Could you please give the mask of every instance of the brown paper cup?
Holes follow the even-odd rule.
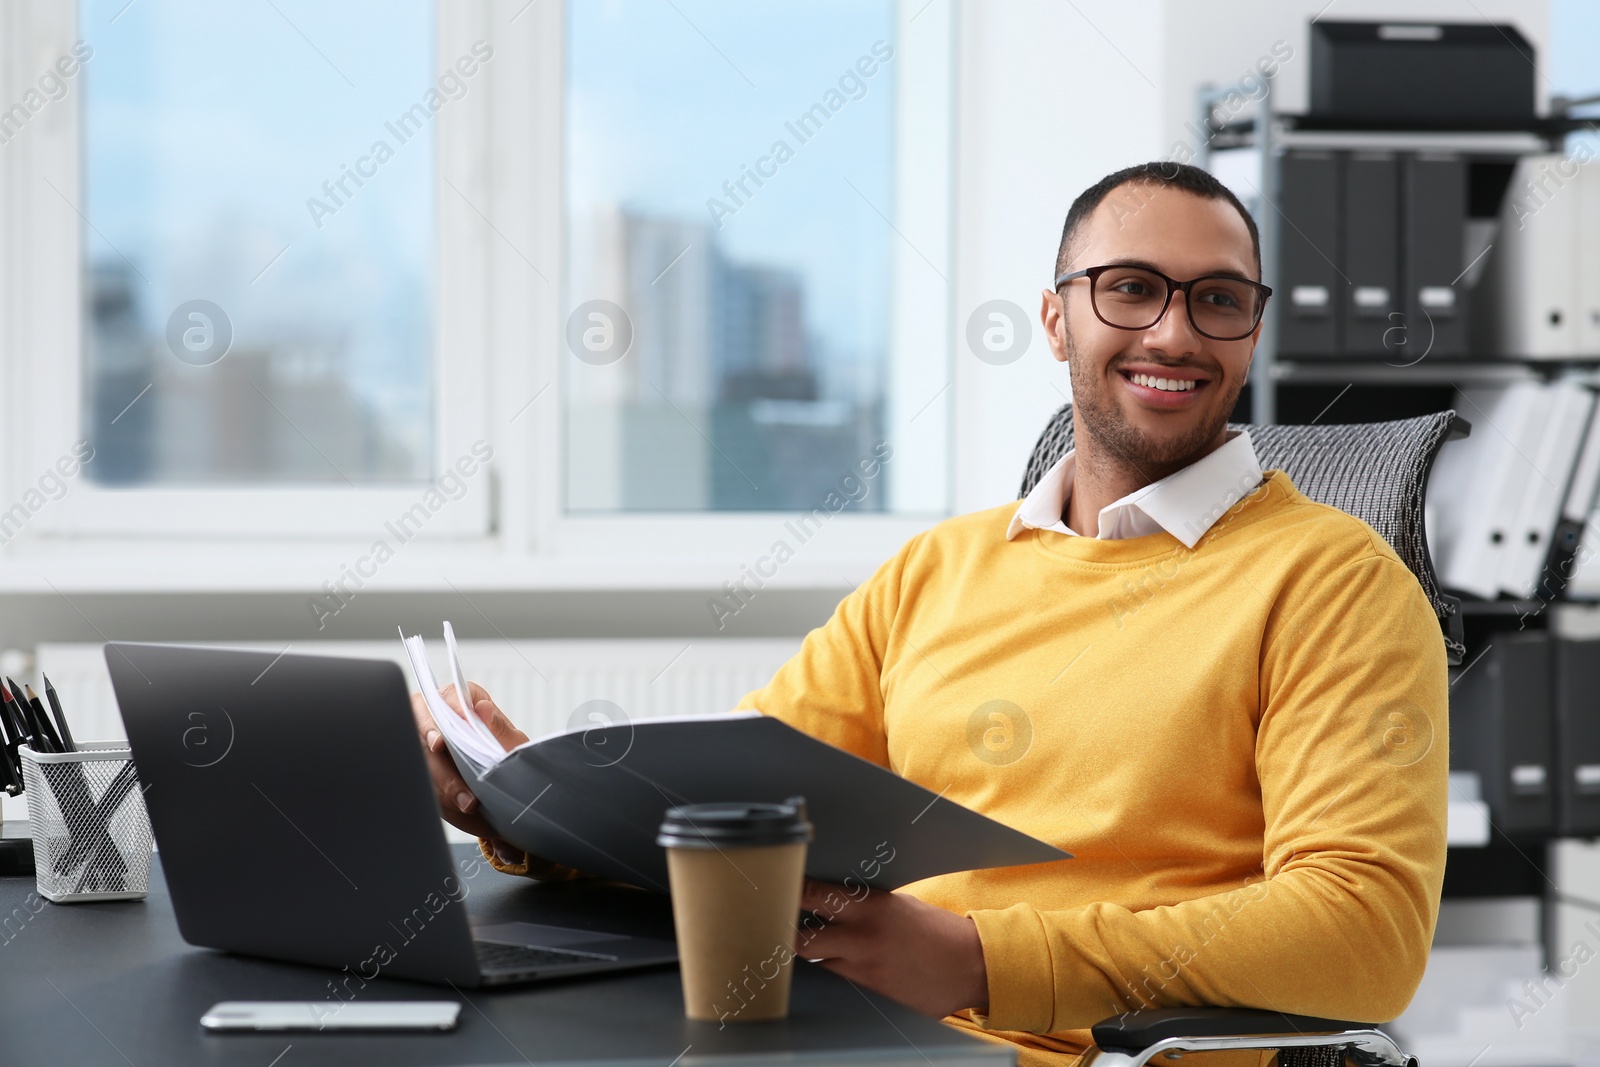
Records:
[[[807,847],[804,841],[778,845],[717,849],[668,847],[667,854],[686,1014],[692,1020],[733,1022],[784,1018],[788,1014],[794,943]]]

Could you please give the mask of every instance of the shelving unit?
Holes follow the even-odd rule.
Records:
[[[1337,421],[1370,421],[1428,413],[1448,406],[1450,394],[1458,384],[1504,382],[1577,375],[1600,382],[1600,357],[1565,361],[1452,358],[1405,364],[1392,351],[1374,351],[1369,358],[1311,359],[1280,356],[1278,316],[1283,313],[1289,294],[1280,292],[1265,316],[1248,383],[1235,412],[1235,420],[1259,423],[1319,421],[1333,398],[1325,388],[1350,389],[1354,396],[1339,397]],[[1479,162],[1515,163],[1522,156],[1560,150],[1566,134],[1584,124],[1564,118],[1543,119],[1527,130],[1439,131],[1366,130],[1321,128],[1302,118],[1272,112],[1272,85],[1268,78],[1249,118],[1218,122],[1217,108],[1232,97],[1251,95],[1240,85],[1202,87],[1197,96],[1200,128],[1210,134],[1195,163],[1211,170],[1216,151],[1254,150],[1254,173],[1236,176],[1251,188],[1240,190],[1242,199],[1255,201],[1254,212],[1260,232],[1264,277],[1271,284],[1280,277],[1280,237],[1285,218],[1278,206],[1282,155],[1294,150],[1448,153]]]

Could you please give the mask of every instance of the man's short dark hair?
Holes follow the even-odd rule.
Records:
[[[1253,218],[1235,194],[1208,172],[1194,166],[1171,161],[1156,161],[1124,168],[1105,177],[1081,193],[1072,204],[1067,214],[1058,251],[1054,276],[1068,272],[1075,237],[1083,222],[1115,189],[1131,184],[1180,190],[1207,199],[1222,200],[1233,206],[1243,219],[1249,233],[1258,277],[1261,271],[1261,256],[1259,230]]]

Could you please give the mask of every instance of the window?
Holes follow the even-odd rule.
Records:
[[[73,469],[70,489],[0,532],[8,552],[48,536],[180,538],[357,538],[370,545],[396,517],[427,509],[426,540],[487,534],[496,482],[482,471],[496,435],[483,416],[489,397],[490,231],[480,220],[497,212],[488,166],[494,32],[487,5],[416,0],[218,5],[193,0],[37,2],[13,8],[18,45],[1,57],[14,84],[46,87],[5,134],[0,184],[11,217],[28,223],[8,230],[4,266],[10,309],[12,483],[17,494],[52,470]]]
[[[82,69],[84,339],[83,423],[98,460],[85,467],[87,476],[108,486],[268,482],[361,484],[427,481],[433,471],[431,406],[434,113],[422,100],[433,84],[433,20],[430,0],[222,5],[195,0],[128,5],[126,0],[82,0],[79,33],[93,48]],[[454,71],[442,103],[466,91],[467,80]]]
[[[849,475],[853,510],[883,511],[895,472],[885,414],[893,308],[897,15],[894,0],[837,0],[794,7],[733,5],[704,1],[626,3],[581,1],[568,4],[566,32],[566,287],[564,307],[565,505],[569,512],[794,510],[812,508]]]

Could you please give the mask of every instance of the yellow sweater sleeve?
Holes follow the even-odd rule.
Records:
[[[906,557],[918,542],[916,537],[841,601],[828,621],[808,634],[799,652],[783,665],[767,685],[744,696],[737,709],[754,709],[782,720],[797,729],[884,767],[889,766],[884,721],[883,666],[897,635],[895,624]]]
[[[543,881],[569,881],[593,877],[584,872],[557,864],[523,851],[520,861],[509,861],[501,858],[490,839],[478,838],[480,852],[493,868],[502,873],[529,877]]]
[[[978,1023],[992,1029],[1044,1033],[1086,1026],[1122,1010],[1173,1005],[1262,1006],[1287,1012],[1372,1022],[1390,1021],[1404,1009],[1421,979],[1437,915],[1445,857],[1448,756],[1446,669],[1438,623],[1415,578],[1396,559],[1381,553],[1304,581],[1297,595],[1280,598],[1263,634],[1259,677],[1261,714],[1255,750],[1265,827],[1262,877],[1230,891],[1136,912],[1111,901],[1060,911],[1040,911],[1026,903],[969,913],[979,928],[988,974],[991,1007]]]

